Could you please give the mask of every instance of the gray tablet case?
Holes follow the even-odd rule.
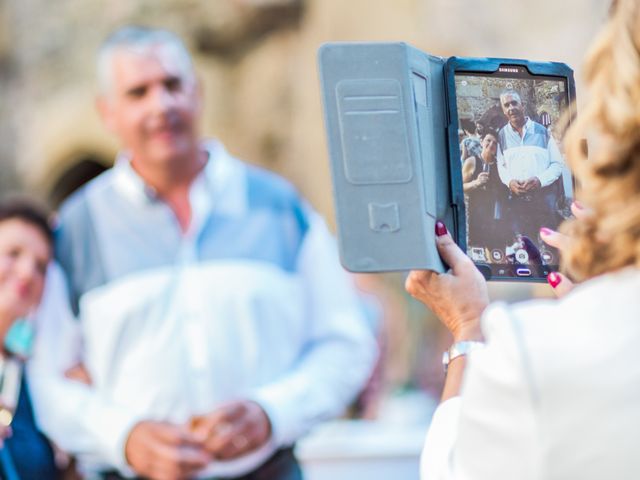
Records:
[[[356,272],[398,271],[412,269],[429,269],[442,272],[444,267],[435,247],[435,221],[442,219],[456,238],[454,212],[450,191],[447,146],[443,71],[444,59],[428,55],[404,43],[328,43],[319,49],[319,64],[333,183],[341,261],[346,269]]]

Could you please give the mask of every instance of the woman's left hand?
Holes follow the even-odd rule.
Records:
[[[570,247],[571,239],[566,235],[546,227],[540,228],[540,236],[543,241],[549,245],[559,250],[562,254]],[[575,286],[571,280],[564,275],[558,272],[552,272],[547,277],[548,283],[552,286],[554,294],[558,297],[562,297],[569,293]],[[571,210],[577,221],[583,220],[594,214],[592,210],[583,206],[580,202],[574,201],[571,205]]]
[[[427,270],[411,271],[405,283],[406,290],[415,298],[422,302],[436,314],[444,325],[452,334],[455,341],[483,339],[480,327],[480,316],[489,303],[486,281],[470,259],[455,243],[442,222],[436,222],[436,242],[438,250],[445,263],[450,266],[450,271],[442,274]]]

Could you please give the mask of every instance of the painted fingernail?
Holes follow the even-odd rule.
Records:
[[[547,279],[548,283],[555,289],[561,282],[562,278],[559,274],[555,272],[552,272],[548,274]]]
[[[574,200],[573,203],[573,204],[577,209],[582,210],[584,209],[584,205],[580,202],[578,200]]]
[[[545,227],[540,228],[540,230],[541,234],[546,236],[554,234],[552,233],[554,232],[550,229]]]
[[[437,236],[442,236],[447,234],[447,229],[444,223],[440,221],[437,221],[435,225],[435,231]]]

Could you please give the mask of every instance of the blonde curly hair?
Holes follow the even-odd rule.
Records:
[[[591,98],[568,131],[565,140],[566,154],[580,188],[580,198],[594,213],[586,218],[567,222],[561,227],[562,231],[572,237],[572,244],[564,254],[563,270],[575,280],[583,280],[628,266],[640,267],[640,0],[619,0],[613,3],[609,20],[590,48],[585,61],[584,72]],[[589,153],[585,153],[584,138],[588,139]]]

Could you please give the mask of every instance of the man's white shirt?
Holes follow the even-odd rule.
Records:
[[[320,420],[340,414],[365,381],[375,360],[375,345],[348,277],[339,265],[334,241],[320,216],[308,209],[306,229],[293,264],[289,265],[275,242],[288,231],[289,220],[279,218],[280,210],[253,213],[249,205],[247,166],[229,156],[219,144],[209,144],[210,163],[190,191],[194,220],[190,230],[178,240],[172,261],[136,271],[118,272],[131,260],[128,255],[149,255],[152,263],[167,241],[162,230],[152,231],[138,247],[135,228],[124,236],[117,219],[131,214],[99,191],[90,207],[95,219],[107,219],[95,226],[104,252],[107,282],[88,289],[79,298],[80,317],[75,320],[67,305],[64,279],[56,266],[51,271],[29,374],[36,414],[43,430],[63,448],[77,454],[85,472],[113,468],[132,475],[124,457],[124,443],[132,427],[141,420],[164,420],[183,424],[192,416],[209,412],[228,400],[252,398],[264,408],[272,422],[273,436],[265,446],[237,460],[213,462],[201,476],[237,476],[255,469],[280,447],[290,445]],[[129,202],[149,209],[148,218],[160,225],[175,221],[150,203],[143,184],[123,158],[107,178],[88,187],[95,189],[115,189]],[[237,235],[215,248],[202,244],[212,226],[211,212],[239,227]],[[64,378],[61,373],[78,360],[84,363],[94,383],[89,387]],[[240,248],[248,238],[260,246],[254,257],[216,256],[221,248]],[[281,234],[252,238],[279,222],[286,227]],[[131,250],[117,248],[122,241],[131,241]],[[258,258],[264,248],[273,258]],[[243,216],[249,215],[246,230],[242,230]]]

